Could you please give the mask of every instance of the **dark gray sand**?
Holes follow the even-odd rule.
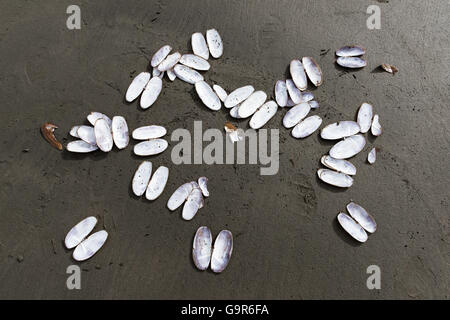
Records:
[[[109,298],[166,299],[314,299],[449,298],[450,262],[449,205],[449,60],[448,5],[443,1],[354,1],[167,1],[78,1],[82,15],[82,30],[69,31],[66,27],[68,1],[2,1],[0,7],[0,92],[1,99],[0,208],[0,298],[66,299]],[[324,117],[324,124],[354,118],[360,103],[370,101],[380,117],[384,132],[380,138],[369,139],[364,151],[352,159],[358,170],[353,187],[345,191],[326,186],[315,177],[320,158],[333,144],[319,139],[318,134],[303,140],[294,140],[280,122],[286,110],[279,111],[266,127],[280,129],[280,170],[276,176],[260,176],[258,165],[173,165],[169,151],[151,159],[155,166],[169,166],[170,178],[164,194],[154,203],[133,197],[130,190],[131,177],[141,160],[132,155],[132,145],[125,150],[79,156],[55,150],[40,136],[39,125],[48,120],[60,126],[55,135],[66,144],[71,126],[83,123],[90,110],[125,116],[131,129],[152,123],[165,125],[169,132],[181,127],[192,129],[194,120],[203,120],[203,128],[222,128],[228,117],[224,110],[213,113],[200,104],[191,85],[164,80],[163,92],[154,106],[143,112],[136,103],[124,104],[124,94],[133,76],[144,70],[153,52],[166,43],[183,52],[189,51],[191,33],[217,27],[224,40],[224,54],[205,75],[206,81],[218,83],[229,91],[246,83],[272,94],[275,80],[284,78],[289,61],[295,57],[314,56],[321,65],[325,78],[323,85],[314,91],[321,108],[313,113]],[[62,242],[70,227],[89,215],[99,216],[97,230],[104,227],[111,235],[102,250],[90,260],[82,264],[82,290],[66,289],[66,268],[74,262]],[[209,225],[214,235],[226,228],[233,232],[235,244],[231,262],[222,275],[196,271],[191,258],[192,239],[198,226]],[[201,175],[209,176],[211,197],[191,222],[182,221],[180,211],[170,214],[165,205],[174,188]],[[351,199],[363,205],[375,217],[379,228],[364,245],[358,245],[337,224],[335,217]],[[368,66],[360,71],[347,71],[335,65],[334,50],[349,43],[366,46]],[[381,7],[381,30],[368,30],[366,8],[374,3]],[[367,266],[378,265],[381,269],[381,290],[367,290]],[[394,76],[376,69],[382,63],[394,64],[401,71]],[[377,162],[371,166],[365,160],[371,146],[380,147]],[[245,128],[247,121],[234,122]]]

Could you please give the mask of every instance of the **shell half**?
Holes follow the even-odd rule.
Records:
[[[106,120],[102,118],[100,118],[95,122],[94,129],[96,141],[97,145],[101,151],[106,152],[108,152],[112,150],[114,144],[111,129]]]
[[[355,175],[356,173],[356,167],[350,162],[346,160],[340,159],[336,159],[328,155],[324,155],[321,159],[321,163],[325,166],[336,171],[343,173],[347,175]]]
[[[373,106],[368,103],[365,102],[360,106],[357,117],[357,121],[360,127],[360,133],[364,133],[368,132],[371,126],[373,114]]]
[[[301,91],[306,90],[307,86],[307,78],[304,67],[301,61],[297,59],[295,59],[291,61],[290,66],[290,71],[292,79],[298,89],[303,90]],[[294,102],[296,101],[293,98]]]
[[[305,71],[308,76],[308,77],[313,84],[317,87],[321,85],[323,80],[322,77],[322,72],[320,67],[315,60],[311,57],[303,57],[302,62]]]
[[[149,125],[151,126],[146,126],[140,127],[136,129],[132,132],[132,135],[133,139],[140,140],[146,140],[159,138],[165,135],[166,135],[167,131],[165,127],[160,126],[156,125]]]
[[[350,214],[352,218],[368,232],[370,233],[374,233],[377,229],[377,225],[374,219],[364,208],[357,204],[353,202],[350,202],[347,206],[347,210]]]
[[[180,64],[176,64],[173,69],[176,76],[177,77],[182,80],[186,82],[191,84],[195,84],[196,82],[204,80],[203,76],[198,72],[186,66]]]
[[[278,106],[276,102],[271,100],[262,105],[253,115],[250,121],[249,122],[250,127],[254,129],[259,129],[265,125],[276,113]]]
[[[71,249],[75,247],[81,243],[85,238],[94,228],[97,223],[97,217],[91,216],[84,219],[74,226],[68,233],[65,238],[64,242],[67,249]]]
[[[283,119],[283,126],[286,128],[291,128],[295,126],[296,125],[307,116],[311,108],[309,103],[301,103],[291,108],[285,115]]]
[[[231,108],[239,104],[248,98],[254,91],[255,90],[253,86],[249,85],[248,85],[236,89],[228,95],[224,102],[225,107],[227,108]]]
[[[350,158],[362,151],[366,143],[364,136],[359,134],[352,136],[348,137],[334,145],[331,149],[329,153],[330,156],[336,159],[345,159]]]
[[[212,250],[212,237],[210,229],[205,226],[201,226],[197,231],[194,238],[193,244],[192,255],[194,263],[197,268],[202,271],[207,269],[210,263]]]
[[[318,177],[324,182],[331,185],[338,187],[345,188],[351,187],[353,183],[353,178],[343,173],[327,169],[320,169],[316,172],[318,173]]]
[[[92,257],[104,244],[108,236],[108,234],[104,229],[95,233],[90,236],[76,247],[73,253],[73,258],[77,261],[83,261],[88,259]]]
[[[339,213],[337,217],[337,219],[339,223],[347,233],[351,235],[353,238],[362,243],[367,241],[368,237],[368,236],[364,229],[349,216],[347,214],[343,213]]]
[[[322,119],[321,117],[317,115],[313,115],[299,122],[293,129],[291,133],[291,135],[295,138],[304,138],[312,134],[319,128],[322,123]]]
[[[335,140],[340,139],[354,135],[358,133],[361,129],[358,123],[354,121],[338,121],[340,122],[333,123],[328,125],[321,130],[321,138],[328,140]]]
[[[199,81],[195,83],[195,88],[198,95],[202,101],[205,106],[214,111],[216,111],[220,110],[221,106],[221,101],[220,99],[213,90],[209,84],[204,81]]]
[[[120,116],[115,116],[112,120],[112,126],[111,126],[113,138],[115,144],[117,148],[122,149],[126,148],[128,146],[129,142],[129,132],[127,123],[124,117]]]
[[[220,35],[216,29],[208,29],[206,33],[206,38],[210,54],[211,53],[212,58],[218,58],[222,56],[223,52],[223,42]]]
[[[239,117],[242,118],[246,118],[252,115],[263,105],[267,98],[267,94],[265,92],[261,91],[255,91],[244,101],[242,103],[238,111]]]
[[[152,75],[148,72],[142,72],[136,76],[128,88],[126,94],[126,100],[127,102],[131,102],[135,100],[142,92],[149,81]]]
[[[152,139],[148,141],[144,141],[139,143],[134,146],[134,153],[139,156],[149,156],[159,154],[163,152],[167,149],[168,145],[167,141],[163,139]]]
[[[164,166],[160,166],[154,173],[148,185],[145,195],[146,199],[151,201],[157,199],[162,193],[163,192],[168,180],[169,174],[169,170],[168,168]]]
[[[134,194],[139,197],[143,195],[145,192],[148,186],[151,177],[152,171],[152,163],[149,161],[143,161],[139,166],[135,173],[133,177],[132,184],[132,189]]]
[[[222,230],[218,235],[214,243],[214,246],[211,258],[211,270],[216,273],[220,273],[226,268],[229,263],[233,249],[233,240],[232,233],[227,230]]]

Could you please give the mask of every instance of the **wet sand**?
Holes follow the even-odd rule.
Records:
[[[174,1],[81,1],[82,30],[67,30],[66,2],[3,1],[0,5],[0,89],[2,122],[0,164],[0,298],[67,299],[383,299],[449,298],[450,262],[449,205],[449,62],[448,6],[442,1],[413,2],[381,1]],[[272,95],[275,80],[284,78],[290,59],[309,55],[317,59],[325,75],[323,86],[313,91],[321,107],[312,113],[323,117],[325,125],[336,121],[353,119],[361,102],[372,102],[382,124],[384,133],[378,139],[369,138],[365,150],[351,160],[358,170],[353,187],[345,191],[325,185],[316,178],[320,158],[334,144],[320,139],[317,133],[305,140],[294,140],[280,122],[286,110],[279,110],[266,128],[280,128],[280,170],[276,176],[260,176],[258,165],[173,165],[169,150],[150,159],[155,166],[167,165],[171,174],[163,196],[151,203],[132,195],[129,183],[141,159],[132,155],[132,145],[122,151],[75,155],[53,149],[40,135],[39,126],[47,120],[60,126],[55,135],[65,143],[72,139],[67,135],[72,125],[83,124],[90,110],[125,116],[131,129],[148,124],[163,124],[169,132],[182,127],[192,129],[194,120],[202,120],[204,128],[221,128],[229,118],[224,110],[214,113],[202,106],[192,86],[178,80],[173,83],[165,79],[161,96],[149,110],[142,111],[136,103],[124,103],[125,91],[134,75],[145,70],[150,56],[166,42],[182,52],[190,51],[190,34],[216,27],[224,40],[224,57],[210,61],[213,68],[204,75],[207,82],[220,84],[229,91],[248,83]],[[90,260],[79,264],[82,269],[82,290],[66,289],[66,268],[74,262],[62,242],[70,227],[91,214],[100,218],[96,230],[104,228],[111,234],[103,249]],[[208,225],[216,236],[221,229],[230,229],[234,236],[234,251],[228,268],[220,275],[195,270],[191,258],[192,239],[198,226]],[[170,195],[179,185],[203,175],[208,176],[211,196],[192,222],[182,221],[180,210],[171,214],[165,206]],[[351,199],[365,207],[376,218],[378,229],[365,244],[358,245],[337,224],[335,217]],[[335,65],[334,51],[341,46],[355,43],[366,46],[368,67],[350,72]],[[366,29],[366,8],[373,2],[381,7],[381,30]],[[367,290],[367,266],[378,265],[381,269],[381,290]],[[394,76],[376,69],[382,63],[394,64],[401,71]],[[367,152],[374,146],[380,148],[375,165],[366,164]],[[240,127],[247,128],[247,121],[236,121]]]

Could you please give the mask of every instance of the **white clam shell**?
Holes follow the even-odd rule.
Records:
[[[167,132],[166,128],[161,126],[155,125],[151,125],[149,126],[145,126],[137,128],[132,132],[132,135],[133,139],[140,140],[147,140],[159,138],[164,136]]]
[[[340,66],[348,68],[361,68],[367,66],[367,61],[361,58],[357,57],[339,57],[337,60],[337,62]]]
[[[192,183],[190,182],[189,182],[182,185],[178,188],[175,191],[171,196],[168,201],[167,206],[169,210],[173,211],[175,210],[184,203],[187,198],[194,188]]]
[[[366,143],[364,136],[359,134],[352,136],[348,137],[334,145],[331,149],[329,153],[330,156],[337,159],[345,159],[350,158],[354,156],[360,152],[364,147]]]
[[[239,117],[242,118],[246,118],[252,115],[263,105],[267,98],[267,94],[265,92],[261,91],[255,91],[244,101],[242,103],[238,111]]]
[[[195,84],[196,82],[204,80],[203,76],[201,74],[194,70],[186,66],[179,64],[177,64],[173,69],[176,76],[180,79],[186,82],[191,84]]]
[[[350,214],[352,218],[368,232],[370,233],[374,233],[377,229],[377,225],[373,217],[361,206],[353,202],[350,202],[347,206],[347,210]]]
[[[201,226],[197,231],[194,238],[193,244],[192,255],[194,263],[197,268],[202,271],[207,269],[210,263],[212,250],[212,237],[210,229],[205,226]]]
[[[358,112],[357,119],[357,123],[359,124],[361,133],[365,133],[368,132],[371,126],[373,114],[373,106],[368,103],[364,102],[360,107]]]
[[[211,270],[216,273],[222,272],[227,266],[230,260],[233,249],[233,240],[232,233],[227,230],[222,230],[218,235],[214,243],[214,246],[211,258]]]
[[[169,174],[169,170],[168,168],[164,166],[160,166],[154,173],[148,185],[145,195],[146,199],[151,201],[157,199],[162,193],[163,192],[168,180]]]
[[[360,132],[360,127],[358,123],[354,121],[338,121],[340,122],[333,123],[328,125],[321,130],[321,138],[328,140],[335,140],[340,139],[354,135]]]
[[[324,155],[321,159],[321,163],[325,166],[336,171],[343,173],[347,175],[355,175],[356,173],[356,167],[350,162],[346,160],[340,159],[336,159],[328,155]]]
[[[88,143],[94,146],[97,146],[96,141],[95,133],[94,131],[94,127],[90,126],[80,126],[77,131],[77,134],[79,138]]]
[[[288,94],[286,85],[286,81],[282,80],[278,80],[275,85],[275,99],[277,103],[280,107],[284,107],[287,105],[288,99]]]
[[[187,221],[192,220],[200,208],[203,207],[203,197],[201,189],[195,186],[187,198],[182,211],[182,218]]]
[[[201,190],[204,197],[209,197],[209,192],[207,188],[208,179],[205,177],[201,177],[198,179],[198,183],[199,187]]]
[[[305,71],[308,76],[308,77],[313,84],[317,87],[321,85],[323,80],[322,79],[322,72],[320,67],[315,60],[311,57],[303,57],[302,62]]]
[[[152,75],[148,72],[142,72],[136,76],[128,88],[126,94],[126,101],[131,102],[135,100],[142,92],[149,81]]]
[[[153,77],[148,83],[145,88],[143,93],[142,93],[140,101],[140,105],[142,109],[146,109],[150,107],[157,99],[162,89],[162,82],[161,78],[157,77]]]
[[[349,216],[347,214],[343,213],[339,213],[337,217],[337,219],[339,223],[348,234],[349,234],[355,239],[360,242],[366,242],[368,238],[368,236],[364,229]]]
[[[166,71],[168,77],[170,81],[174,81],[176,79],[176,75],[173,68]]]
[[[262,127],[275,115],[278,108],[278,106],[276,102],[271,100],[262,105],[253,115],[249,123],[250,127],[254,129],[258,129]]]
[[[103,119],[107,122],[108,126],[111,126],[112,122],[112,121],[109,117],[102,113],[98,112],[92,112],[87,116],[87,120],[94,126],[97,120],[99,119]]]
[[[105,119],[101,118],[95,122],[94,129],[96,141],[97,145],[100,150],[104,152],[108,152],[112,150],[114,144],[110,126]]]
[[[169,45],[164,45],[166,46],[161,47],[153,56],[151,60],[151,66],[154,68],[156,68],[168,55],[172,49],[173,48]]]
[[[239,104],[248,98],[254,91],[254,87],[250,85],[248,85],[236,89],[228,95],[224,102],[225,107],[227,108],[231,108]]]
[[[307,86],[307,77],[305,72],[304,67],[301,61],[297,59],[295,59],[291,61],[290,66],[290,71],[292,79],[298,89],[303,90],[301,91],[306,90]],[[295,102],[294,98],[293,101]]]
[[[179,62],[184,65],[196,70],[205,71],[206,71],[210,69],[210,65],[208,61],[194,54],[183,54]]]
[[[94,228],[97,223],[97,218],[91,216],[86,218],[81,221],[70,230],[66,236],[64,242],[67,249],[71,249],[75,247],[82,242],[85,238]]]
[[[311,108],[309,104],[310,103],[301,103],[291,108],[285,115],[283,119],[283,126],[286,128],[291,128],[298,124],[299,122],[307,116]]]
[[[191,40],[192,49],[194,53],[194,54],[206,60],[208,60],[209,56],[209,50],[205,39],[202,33],[198,32],[192,35]]]
[[[373,118],[373,120],[371,126],[371,131],[372,135],[376,136],[380,136],[382,133],[382,129],[381,125],[379,121],[379,117],[378,114],[375,114]]]
[[[134,153],[139,156],[148,156],[155,155],[161,153],[166,150],[168,146],[168,142],[166,140],[162,139],[152,139],[152,140],[141,142],[135,145],[134,148]]]
[[[239,115],[239,110],[240,104],[236,106],[234,106],[234,107],[230,109],[230,113],[229,113],[231,117],[238,119],[240,118]]]
[[[216,84],[214,86],[213,84],[213,89],[222,102],[224,102],[228,95],[226,91],[220,86]]]
[[[143,161],[139,166],[134,175],[132,181],[132,190],[135,195],[139,197],[143,195],[145,192],[148,186],[151,177],[152,171],[152,163],[149,161]]]
[[[112,120],[112,124],[111,126],[113,138],[115,144],[118,149],[123,149],[127,147],[129,143],[129,132],[127,123],[124,117],[120,116],[114,116]]]
[[[219,58],[223,53],[223,42],[220,35],[216,29],[208,29],[206,33],[206,38],[210,54],[211,53],[212,58]]]
[[[290,99],[296,104],[298,104],[302,102],[302,94],[300,90],[296,87],[295,83],[291,79],[287,79],[286,82],[287,91],[288,91]]]
[[[175,53],[168,55],[157,67],[160,72],[163,72],[173,68],[179,61],[181,59],[181,55],[179,52],[175,52]]]
[[[198,95],[202,101],[205,106],[214,111],[216,111],[220,110],[221,106],[221,101],[209,84],[204,81],[200,81],[196,83],[195,84],[195,88]]]
[[[372,148],[370,152],[368,154],[368,159],[367,157],[368,163],[373,164],[376,162],[376,148]]]
[[[82,140],[78,140],[70,142],[69,142],[66,147],[67,150],[71,152],[80,153],[88,153],[94,151],[98,149],[98,147],[90,144]]]
[[[358,56],[364,55],[366,53],[366,49],[362,47],[357,45],[352,45],[354,46],[345,46],[341,48],[336,51],[336,55],[339,56],[345,57]]]
[[[317,101],[311,100],[313,101],[308,101],[308,102],[310,105],[311,109],[315,109],[319,108],[319,103]]]
[[[86,260],[90,258],[102,247],[108,236],[108,234],[104,229],[95,233],[90,236],[76,247],[73,253],[73,258],[77,261],[82,261]]]
[[[337,187],[346,188],[352,186],[353,182],[353,178],[343,173],[334,171],[329,169],[319,169],[317,172],[318,176],[322,181],[326,183]]]
[[[296,125],[293,129],[291,133],[294,138],[304,138],[310,135],[316,131],[320,126],[322,122],[322,118],[317,115],[313,115],[303,120]]]

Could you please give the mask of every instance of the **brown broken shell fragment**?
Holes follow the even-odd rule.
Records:
[[[47,122],[42,125],[40,129],[43,136],[53,147],[61,151],[63,150],[63,148],[62,144],[58,141],[54,135],[54,130],[58,128],[56,125]]]
[[[388,64],[381,64],[381,66],[380,67],[385,71],[394,75],[399,71],[395,66]]]
[[[231,122],[226,122],[224,126],[226,132],[232,132],[236,130],[237,130],[237,126],[236,128]]]

